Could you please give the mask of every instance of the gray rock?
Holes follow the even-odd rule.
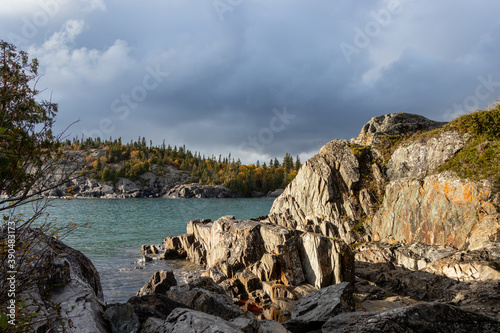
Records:
[[[357,199],[359,195],[358,185],[361,178],[359,162],[350,148],[349,142],[345,140],[333,140],[321,148],[320,152],[305,162],[294,179],[280,196],[275,200],[268,216],[270,221],[288,227],[321,234],[330,237],[339,236],[345,243],[355,243],[356,239],[351,232],[351,227],[355,221],[361,219],[362,208]]]
[[[141,323],[145,322],[148,318],[153,317],[159,318],[166,319],[173,310],[177,308],[185,308],[185,305],[170,299],[163,295],[159,294],[152,294],[154,295],[135,296],[129,299],[127,304],[131,304],[133,307],[135,312],[138,316]]]
[[[153,275],[148,283],[142,287],[140,291],[136,294],[139,296],[150,294],[161,294],[165,295],[168,290],[173,286],[177,286],[177,282],[172,271],[156,271]]]
[[[149,318],[143,323],[141,328],[140,333],[167,333],[165,325],[165,320],[157,318],[152,317],[150,318]]]
[[[387,169],[387,175],[390,181],[405,177],[416,178],[421,178],[430,174],[452,157],[460,150],[464,147],[470,135],[461,135],[456,132],[444,132],[438,137],[429,139],[425,142],[414,142],[407,146],[401,146],[395,150],[388,162]]]
[[[257,331],[259,333],[285,333],[289,332],[281,323],[271,320],[263,320],[259,322],[259,327]]]
[[[167,297],[175,301],[183,304],[192,309],[220,317],[224,319],[229,320],[243,315],[242,311],[235,305],[233,303],[232,299],[226,294],[223,295],[199,288],[194,287],[189,284],[177,287],[172,287],[167,293]]]
[[[342,314],[332,318],[323,326],[322,331],[326,333],[330,332],[341,333],[353,332],[360,333],[364,332],[368,333],[403,332],[401,333],[427,332],[431,333],[436,332],[473,333],[492,333],[500,331],[500,322],[483,315],[465,311],[451,305],[436,303],[420,304],[377,313],[357,314]]]
[[[208,332],[227,333],[239,333],[243,331],[227,322],[222,319],[222,318],[194,310],[184,309],[175,309],[169,316],[163,325],[159,329],[159,333],[162,330],[167,333],[204,333]]]
[[[477,249],[489,244],[491,239],[500,231],[500,216],[493,204],[487,202],[494,188],[490,181],[473,181],[461,179],[450,172],[429,175],[423,179],[415,179],[405,178],[393,181],[387,185],[384,198],[381,206],[373,218],[364,225],[374,241],[386,239],[391,237],[397,241],[408,243],[422,243],[430,245],[450,245],[458,248],[467,247]]]
[[[383,135],[387,135],[410,134],[419,131],[434,129],[442,126],[447,123],[433,121],[420,115],[405,113],[392,113],[389,114],[373,117],[369,122],[364,125],[358,137],[352,140],[352,142],[363,145],[371,145],[376,142],[378,138]]]
[[[285,327],[290,330],[293,327],[303,327],[308,325],[312,327],[320,326],[332,317],[340,313],[354,311],[353,288],[352,283],[344,282],[339,284],[329,286],[304,296],[297,305],[295,309],[292,313],[292,319],[286,322]]]
[[[174,187],[165,194],[164,197],[171,198],[235,198],[242,196],[223,186],[204,185],[196,184],[182,184]]]
[[[277,189],[273,191],[266,194],[268,195],[265,196],[275,198],[280,196],[284,191],[284,189]]]
[[[61,332],[70,327],[72,332],[108,332],[108,327],[103,317],[104,309],[102,288],[100,282],[99,274],[89,259],[80,252],[51,237],[44,234],[38,229],[18,229],[16,234],[19,247],[17,252],[18,258],[24,257],[25,263],[18,271],[18,276],[30,276],[31,285],[26,286],[27,290],[17,290],[15,298],[26,301],[24,310],[26,314],[39,313],[30,324],[33,331],[46,331]],[[0,227],[0,240],[6,240],[6,232]],[[0,274],[1,279],[6,282],[5,269]]]
[[[111,333],[135,333],[139,332],[140,326],[139,317],[135,314],[134,309],[132,305],[128,303],[122,304],[116,304],[108,307],[104,314],[104,318],[110,322],[111,328]]]

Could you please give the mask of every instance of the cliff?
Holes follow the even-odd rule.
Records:
[[[466,115],[447,124],[435,122],[420,116],[408,114],[391,114],[372,118],[363,128],[359,136],[351,140],[334,140],[325,145],[318,153],[304,164],[295,179],[275,201],[268,217],[269,221],[283,226],[340,238],[354,249],[357,278],[387,289],[425,301],[435,300],[450,301],[467,309],[488,314],[500,320],[500,306],[493,295],[497,295],[500,278],[500,177],[498,155],[500,151],[500,107],[490,110]],[[483,290],[483,297],[477,296],[477,290]]]
[[[208,275],[239,303],[242,308],[264,318],[279,320],[287,330],[293,332],[341,332],[383,331],[387,328],[399,331],[426,329],[430,332],[445,331],[451,327],[457,331],[480,332],[496,332],[500,327],[499,282],[500,278],[500,106],[492,110],[467,115],[448,123],[439,123],[417,115],[398,113],[374,117],[363,127],[359,136],[351,140],[334,140],[325,145],[317,154],[303,164],[295,178],[275,201],[268,216],[245,222],[226,215],[217,221],[203,220],[189,221],[186,235],[166,238],[163,244],[143,246],[144,255],[165,258],[186,258],[205,267]]]
[[[269,215],[272,222],[298,229],[317,232],[327,236],[338,236],[350,244],[362,241],[377,241],[388,239],[406,243],[422,243],[430,245],[450,245],[456,248],[473,250],[489,246],[497,246],[500,232],[498,182],[494,176],[483,179],[466,179],[449,170],[439,170],[471,142],[475,145],[480,145],[472,134],[459,132],[451,126],[443,127],[442,123],[433,122],[420,116],[405,114],[390,114],[385,116],[375,117],[364,126],[359,136],[351,141],[333,140],[322,148],[319,153],[305,163],[294,180],[274,203]],[[496,168],[495,161],[491,161],[491,169]]]

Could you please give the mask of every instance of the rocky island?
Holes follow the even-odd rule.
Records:
[[[276,332],[500,332],[500,179],[498,155],[500,148],[500,107],[463,116],[447,124],[435,122],[418,115],[397,113],[372,118],[363,128],[359,136],[351,140],[333,140],[302,165],[296,177],[275,201],[268,216],[241,221],[230,215],[216,220],[190,220],[185,235],[167,236],[162,244],[144,245],[141,250],[146,257],[160,259],[185,258],[205,267],[207,276],[193,279],[185,285],[179,285],[171,272],[159,272],[126,303],[103,305],[97,275],[79,254],[70,258],[54,253],[57,260],[68,267],[61,284],[49,287],[49,299],[63,300],[66,311],[91,323],[98,332]],[[88,332],[72,316],[45,316],[38,326],[62,331],[62,324],[72,327],[71,332]],[[87,291],[84,299],[72,286],[77,282]]]

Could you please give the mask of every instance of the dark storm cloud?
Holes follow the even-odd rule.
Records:
[[[496,14],[500,8],[498,1],[444,1],[440,2],[400,0],[353,2],[349,1],[238,1],[216,0],[200,1],[195,5],[180,0],[143,2],[90,0],[84,1],[42,0],[67,2],[46,24],[38,27],[38,33],[28,39],[31,53],[39,58],[45,75],[40,83],[49,88],[61,109],[59,120],[61,125],[77,118],[83,119],[71,129],[72,133],[119,137],[128,140],[144,136],[158,144],[164,139],[173,145],[185,145],[208,155],[233,153],[248,163],[257,159],[264,161],[287,152],[309,156],[331,139],[356,137],[363,124],[373,116],[398,111],[418,113],[437,120],[447,120],[474,107],[483,107],[500,96],[500,75],[499,52],[500,24]],[[24,22],[42,9],[39,1],[23,0],[25,8],[0,5],[0,35],[4,36],[13,31],[22,31]]]

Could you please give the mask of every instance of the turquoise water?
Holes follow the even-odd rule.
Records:
[[[166,236],[185,234],[187,224],[190,219],[207,218],[214,220],[225,215],[233,215],[239,219],[247,219],[268,214],[273,202],[273,198],[205,199],[159,199],[54,199],[46,210],[50,215],[49,220],[57,219],[58,226],[73,221],[80,226],[62,241],[81,252],[90,258],[99,272],[106,302],[123,302],[134,295],[149,279],[156,270],[172,269],[180,281],[191,273],[196,272],[199,268],[184,261],[155,261],[151,263],[141,263],[140,245],[161,243]],[[23,214],[29,214],[29,207],[23,207]]]

